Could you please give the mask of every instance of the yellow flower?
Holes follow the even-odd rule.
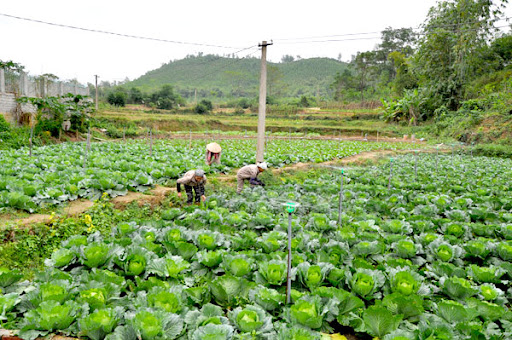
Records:
[[[55,212],[52,211],[49,218],[49,222],[53,221],[53,220],[55,217]]]
[[[86,214],[84,217],[84,222],[89,225],[92,224],[92,219],[90,215]]]

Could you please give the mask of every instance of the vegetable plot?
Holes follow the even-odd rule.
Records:
[[[512,269],[512,176],[510,160],[483,158],[421,156],[416,181],[413,156],[397,158],[390,191],[388,166],[346,169],[342,226],[337,226],[340,173],[324,170],[312,171],[308,179],[300,182],[287,178],[282,186],[246,190],[242,196],[219,195],[211,197],[206,208],[168,209],[161,220],[122,223],[113,228],[111,238],[96,234],[72,237],[46,261],[48,268],[31,282],[21,282],[16,271],[0,270],[0,322],[4,328],[21,329],[20,335],[26,340],[55,331],[93,339],[320,339],[320,331],[333,332],[346,325],[360,334],[385,339],[507,339],[512,337],[512,315],[510,309]],[[292,220],[293,241],[292,305],[285,305],[286,255],[288,217],[280,204],[289,200],[300,202],[301,206]],[[438,172],[431,172],[438,162]]]
[[[149,146],[143,140],[125,143],[93,143],[86,160],[84,144],[78,143],[67,143],[33,149],[34,157],[29,157],[26,149],[16,150],[0,151],[0,208],[7,207],[34,212],[40,205],[54,205],[84,197],[93,200],[98,199],[105,192],[111,197],[124,195],[129,191],[144,191],[156,184],[161,184],[171,179],[175,179],[187,170],[202,167],[208,172],[222,171],[226,172],[254,161],[255,141],[239,140],[222,141],[224,150],[221,164],[208,167],[204,165],[204,153],[206,141],[198,141],[191,150],[188,141],[178,140],[158,141],[153,146],[153,154],[149,157]],[[268,143],[268,161],[270,166],[278,167],[297,162],[320,162],[352,155],[365,151],[380,149],[407,148],[409,144],[320,141],[315,140],[290,142],[281,140]]]

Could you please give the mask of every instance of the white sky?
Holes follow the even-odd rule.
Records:
[[[94,82],[94,74],[100,75],[100,80],[121,81],[127,77],[132,80],[170,61],[200,52],[225,55],[253,46],[237,54],[241,57],[249,55],[260,57],[257,44],[263,40],[273,40],[275,44],[268,48],[268,60],[278,62],[284,54],[305,57],[326,57],[337,58],[341,52],[342,60],[348,61],[355,52],[373,49],[379,41],[380,33],[384,28],[418,27],[426,18],[429,8],[435,4],[436,0],[361,0],[357,1],[333,0],[300,1],[280,0],[216,0],[169,0],[125,1],[113,0],[66,1],[62,0],[0,0],[0,13],[59,24],[132,35],[184,42],[225,46],[230,48],[199,46],[151,41],[83,31],[20,20],[0,15],[0,60],[12,60],[22,64],[30,74],[52,73],[63,79],[77,78],[81,83]],[[505,15],[512,18],[512,5],[508,4]],[[305,39],[306,43],[297,44],[298,40],[290,39],[320,37],[316,39]],[[366,35],[346,35],[365,32],[374,32]],[[342,41],[324,42],[329,39]],[[315,43],[311,40],[324,41]]]

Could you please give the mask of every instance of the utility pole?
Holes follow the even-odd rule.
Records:
[[[194,92],[194,102],[196,106],[197,104],[197,87]]]
[[[258,121],[257,134],[257,144],[256,161],[261,163],[264,159],[265,129],[266,100],[266,86],[267,78],[266,55],[266,47],[273,44],[265,41],[261,41],[263,42],[257,46],[262,47],[261,66],[260,82],[259,103]]]
[[[95,108],[97,112],[98,110],[98,77],[100,76],[96,75],[95,76]]]

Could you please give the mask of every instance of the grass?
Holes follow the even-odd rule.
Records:
[[[352,111],[342,110],[318,110],[310,108],[298,112],[298,114],[274,115],[270,111],[266,118],[266,130],[274,132],[314,132],[327,135],[342,135],[360,136],[365,135],[376,136],[378,131],[380,136],[399,137],[405,134],[411,134],[411,128],[385,123],[379,119],[379,112],[375,110],[356,110]],[[234,131],[256,131],[258,118],[256,113],[246,113],[238,115],[224,112],[215,112],[207,115],[191,114],[185,114],[181,112],[156,113],[127,107],[129,108],[112,109],[112,108],[98,112],[97,117],[107,120],[111,123],[118,125],[132,123],[144,127],[152,127],[161,131],[184,131],[188,130],[197,131],[215,130]]]

